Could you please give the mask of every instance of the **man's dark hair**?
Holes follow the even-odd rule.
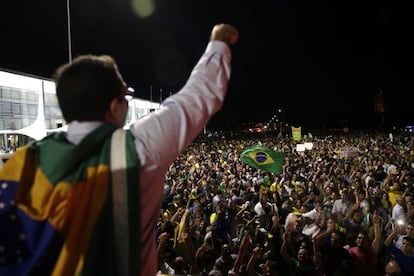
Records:
[[[405,240],[407,242],[412,243],[410,244],[414,246],[414,239],[409,236],[406,236],[402,239]]]
[[[115,61],[112,57],[105,55],[101,56],[87,55],[83,55],[74,59],[72,63],[65,64],[57,69],[53,77],[55,81],[58,101],[60,107],[62,111],[63,116],[68,123],[74,120],[83,121],[103,121],[107,110],[109,109],[111,101],[116,97],[122,95],[123,82]]]

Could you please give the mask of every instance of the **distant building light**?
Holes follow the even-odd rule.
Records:
[[[414,133],[414,125],[408,125],[405,127],[405,131],[410,133]]]

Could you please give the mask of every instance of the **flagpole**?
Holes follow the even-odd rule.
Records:
[[[70,9],[70,0],[67,0],[67,26],[68,44],[68,55],[69,63],[72,63],[72,51],[71,30],[71,26]]]

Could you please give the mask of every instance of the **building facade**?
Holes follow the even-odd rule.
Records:
[[[67,127],[59,107],[56,95],[55,86],[53,80],[25,74],[0,69],[0,153],[9,153],[33,140],[40,140],[50,133],[58,131],[65,131]],[[129,101],[129,110],[125,127],[126,129],[129,124],[138,119],[159,108],[160,104],[140,99],[135,98]]]

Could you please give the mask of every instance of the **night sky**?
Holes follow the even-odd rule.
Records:
[[[385,123],[390,124],[405,124],[414,122],[413,55],[413,12],[400,1],[307,1],[273,0],[253,1],[231,0],[161,0],[157,1],[139,0],[134,2],[152,4],[153,12],[149,16],[140,18],[137,14],[143,9],[132,9],[131,0],[71,0],[70,5],[71,19],[72,57],[82,54],[109,54],[115,58],[125,79],[137,92],[138,97],[147,99],[151,98],[159,102],[161,89],[164,99],[181,88],[207,44],[211,29],[214,24],[225,22],[235,25],[240,31],[239,42],[233,46],[233,70],[228,93],[223,109],[209,122],[212,127],[222,127],[249,122],[268,122],[281,108],[285,120],[294,126],[325,127],[341,127],[345,125],[367,127],[377,124],[377,117],[373,112],[375,95],[382,93],[385,105]],[[68,61],[68,45],[66,0],[1,0],[0,28],[1,36],[0,67],[49,78],[59,65]]]

